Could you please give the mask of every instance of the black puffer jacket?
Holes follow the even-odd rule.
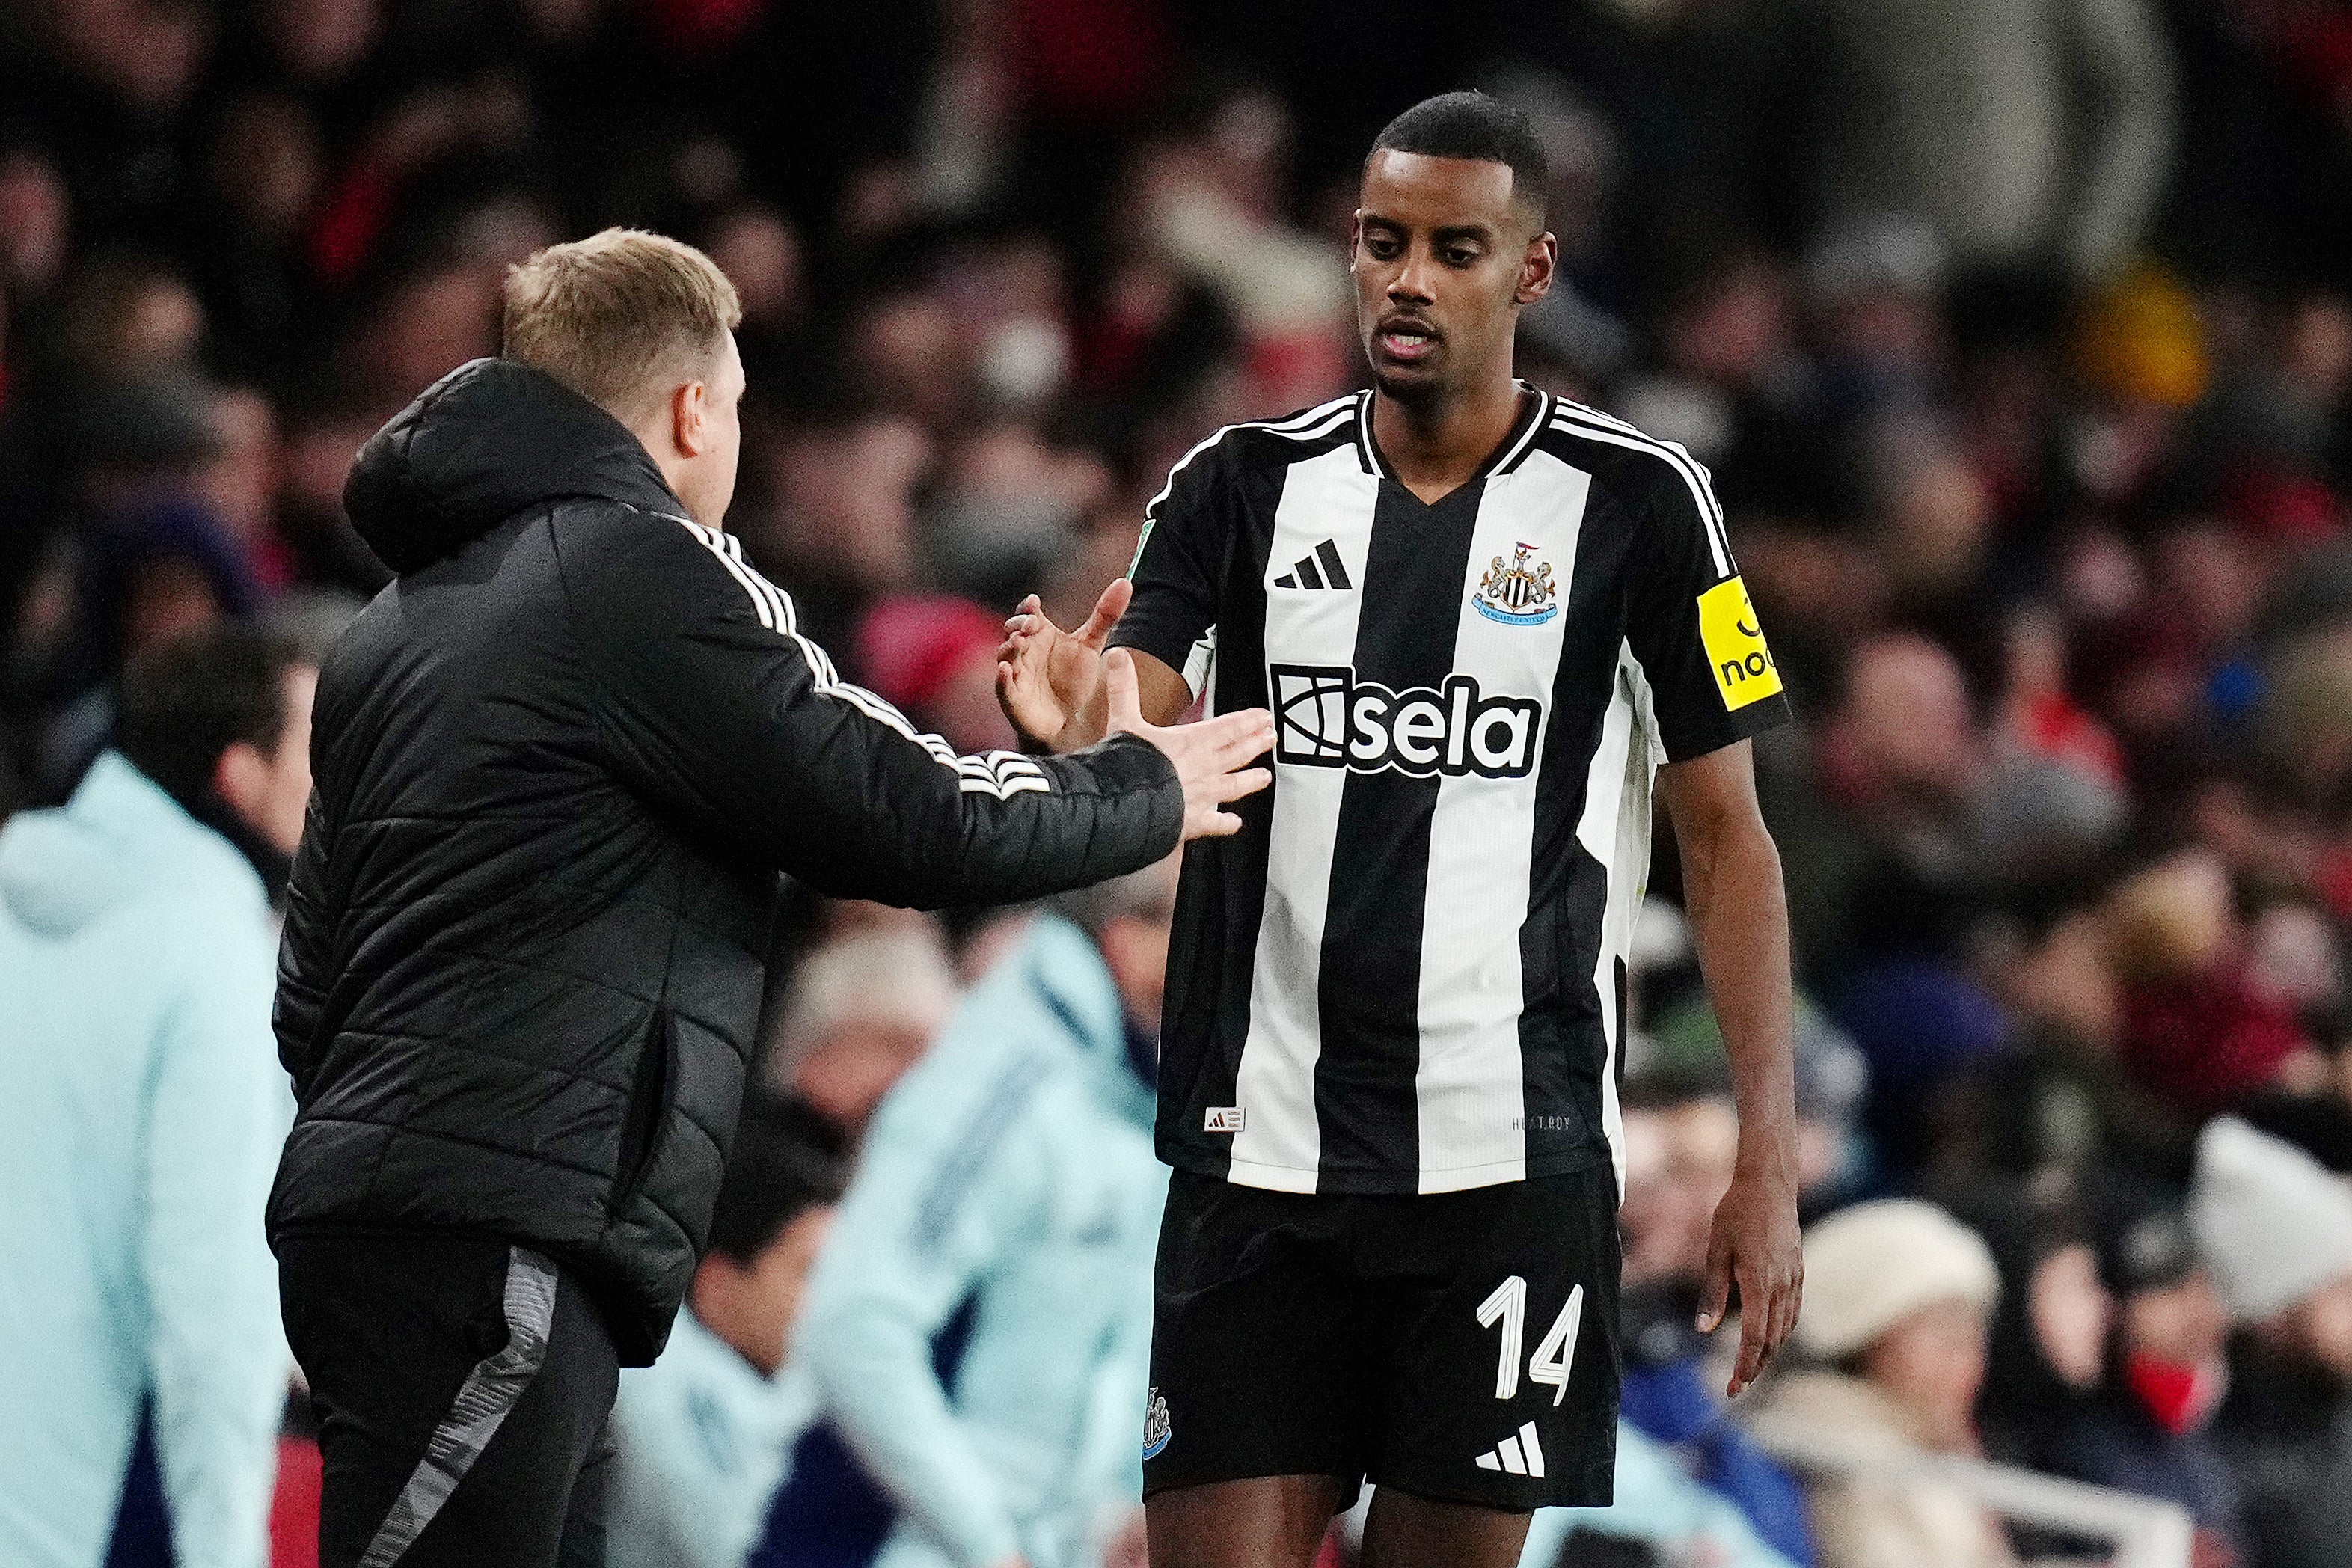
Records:
[[[368,443],[345,490],[353,523],[398,576],[339,641],[319,683],[312,746],[316,789],[289,894],[275,1028],[300,1103],[269,1206],[272,1238],[306,1227],[467,1230],[525,1241],[571,1265],[604,1303],[626,1362],[648,1362],[663,1342],[700,1251],[740,1100],[780,869],[831,893],[915,905],[1024,899],[1137,868],[1174,847],[1183,811],[1172,768],[1153,747],[1123,738],[1070,758],[960,757],[871,694],[839,681],[823,651],[796,635],[791,601],[743,563],[733,538],[693,524],[637,441],[614,419],[540,373],[507,361],[477,361],[441,380]]]

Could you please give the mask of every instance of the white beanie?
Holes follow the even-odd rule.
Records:
[[[1915,1310],[1948,1300],[1959,1300],[1989,1313],[2000,1296],[2000,1278],[1990,1252],[1978,1235],[1933,1205],[1909,1200],[1881,1200],[1856,1205],[1819,1221],[1805,1236],[1803,1299],[1795,1337],[1801,1349],[1820,1359],[1837,1359],[1859,1351]]]
[[[2188,1214],[2196,1244],[2234,1319],[2242,1322],[2269,1318],[2352,1270],[2352,1188],[2300,1149],[2234,1118],[2222,1116],[2210,1122],[2199,1139]]]

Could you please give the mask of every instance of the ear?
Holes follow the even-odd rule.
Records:
[[[709,1318],[722,1317],[732,1300],[731,1292],[740,1283],[740,1267],[730,1258],[712,1251],[698,1265],[689,1285],[688,1300],[697,1305],[698,1314]]]
[[[700,457],[710,444],[709,396],[705,384],[699,380],[683,384],[673,389],[670,398],[671,433],[674,445],[682,456],[689,458]]]
[[[241,820],[257,815],[269,785],[269,762],[257,748],[245,741],[236,741],[225,748],[216,761],[212,783],[215,793]]]
[[[1533,305],[1547,294],[1556,276],[1557,258],[1557,239],[1551,232],[1546,231],[1530,243],[1518,272],[1513,302],[1521,307]]]
[[[1351,263],[1359,253],[1361,230],[1361,210],[1358,209],[1350,215],[1349,226],[1348,249]]]

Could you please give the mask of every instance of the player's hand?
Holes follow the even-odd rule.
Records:
[[[1732,1286],[1738,1286],[1741,1325],[1739,1352],[1727,1392],[1735,1398],[1751,1384],[1795,1326],[1801,1297],[1802,1254],[1793,1182],[1785,1176],[1743,1169],[1734,1179],[1714,1215],[1703,1297],[1696,1325],[1700,1332],[1712,1332],[1725,1319]]]
[[[1174,764],[1183,789],[1185,807],[1183,838],[1230,835],[1240,830],[1242,819],[1220,807],[1267,785],[1271,776],[1267,768],[1244,766],[1269,751],[1275,739],[1272,715],[1265,709],[1246,710],[1191,723],[1164,726],[1150,725],[1142,718],[1132,654],[1119,647],[1103,657],[1109,733],[1132,733],[1160,749]]]
[[[1131,596],[1131,584],[1123,577],[1114,579],[1105,589],[1086,622],[1074,631],[1063,631],[1045,616],[1036,595],[1028,595],[1006,624],[1007,636],[998,650],[998,690],[1001,706],[1019,734],[1058,752],[1075,750],[1102,736],[1103,653],[1108,635],[1124,614]]]

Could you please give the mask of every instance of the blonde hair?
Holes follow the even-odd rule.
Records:
[[[742,312],[736,289],[721,269],[700,250],[650,231],[613,227],[584,239],[548,247],[509,269],[504,287],[503,333],[505,356],[541,370],[627,424],[635,424],[668,387],[708,368],[723,335],[740,324]]]

